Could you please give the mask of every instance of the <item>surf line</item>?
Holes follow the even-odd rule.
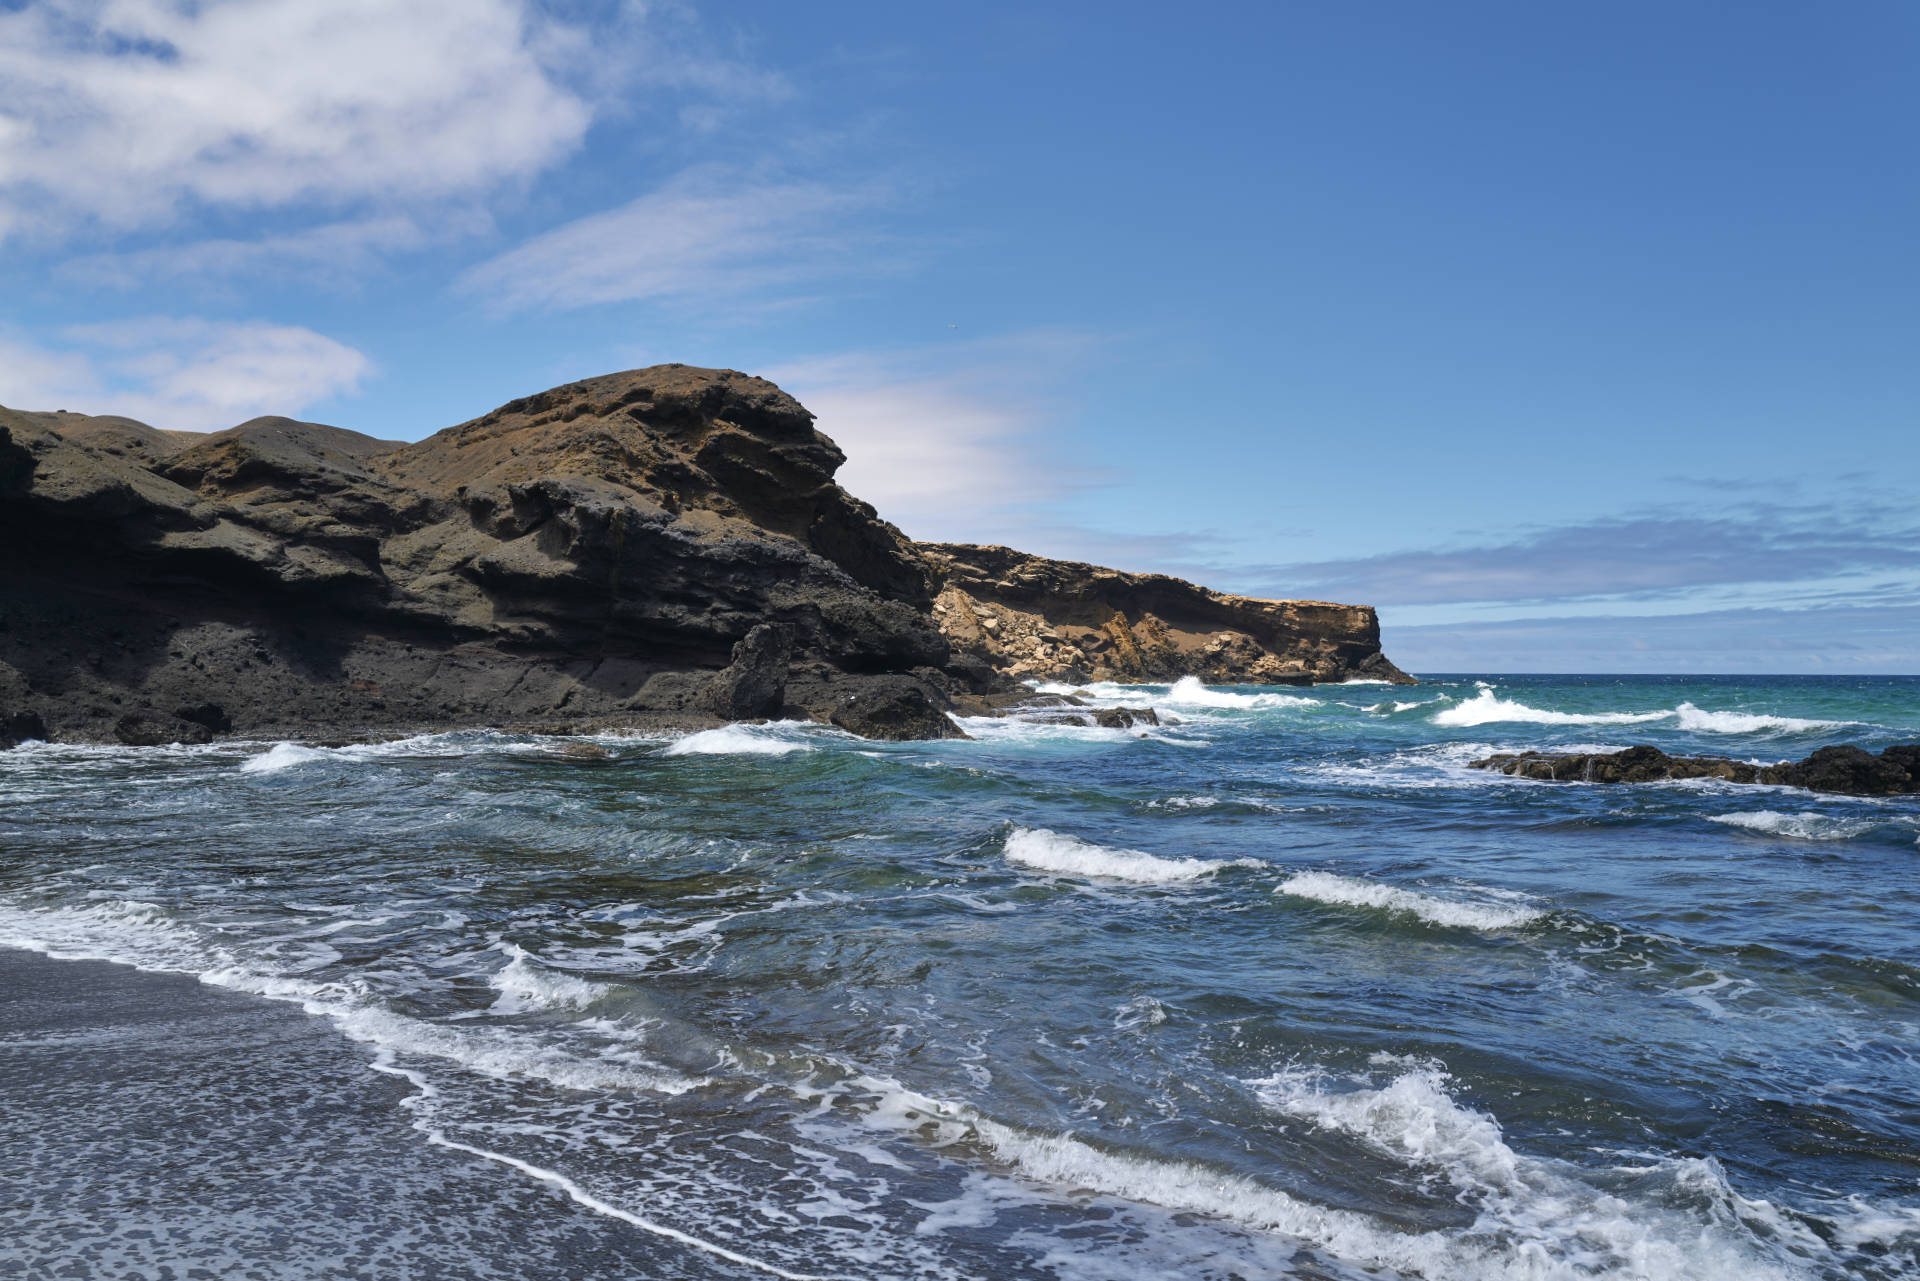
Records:
[[[414,1124],[430,1143],[506,1166],[543,1183],[555,1186],[584,1208],[711,1255],[790,1281],[847,1281],[841,1278],[794,1272],[751,1257],[664,1224],[656,1223],[598,1198],[567,1176],[508,1155],[461,1142],[421,1122],[417,1115]],[[397,1065],[393,1050],[383,1046],[369,1065],[374,1071],[408,1080],[419,1094],[403,1102],[410,1111],[439,1092],[419,1072]]]

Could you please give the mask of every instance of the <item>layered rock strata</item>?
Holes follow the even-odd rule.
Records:
[[[1471,763],[1470,768],[1492,770],[1513,776],[1552,781],[1608,784],[1708,778],[1734,783],[1794,786],[1820,792],[1865,796],[1920,794],[1920,744],[1887,747],[1877,755],[1855,746],[1832,746],[1818,749],[1803,760],[1764,765],[1718,757],[1674,757],[1645,744],[1610,753],[1538,753],[1498,754]]]
[[[1069,663],[1041,670],[1023,653],[970,640],[955,609],[994,610],[991,593],[967,549],[918,547],[832,480],[844,458],[801,405],[771,383],[736,372],[668,365],[585,380],[522,399],[411,445],[285,418],[261,418],[213,435],[160,431],[133,420],[0,410],[0,745],[28,737],[135,742],[204,741],[214,736],[396,731],[491,725],[534,728],[697,727],[743,718],[810,717],[879,738],[954,735],[953,698],[1008,688],[1018,676],[1066,673]],[[1190,672],[1213,680],[1330,679],[1396,671],[1379,654],[1371,610],[1223,597],[1181,583],[1084,568],[1102,581],[1075,586],[1069,567],[1049,571],[1060,604],[1025,598],[1036,617],[1078,617],[1112,597],[1112,580],[1153,585],[1120,608],[1126,659],[1086,670],[1149,679]],[[1237,629],[1198,630],[1204,620],[1242,620]]]
[[[941,579],[932,614],[954,651],[1018,679],[1165,683],[1191,675],[1205,682],[1301,685],[1357,679],[1384,679],[1400,685],[1417,683],[1381,653],[1378,619],[1373,608],[1313,601],[1267,600],[1224,594],[1164,575],[1128,573],[1088,564],[1042,558],[999,546],[921,544],[919,550]]]

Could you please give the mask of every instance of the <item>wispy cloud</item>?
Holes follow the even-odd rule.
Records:
[[[1831,607],[1805,610],[1767,609],[1720,610],[1656,616],[1564,617],[1406,627],[1388,623],[1383,628],[1383,648],[1398,664],[1414,672],[1567,672],[1920,674],[1920,604],[1895,607]]]
[[[894,193],[882,182],[846,184],[747,175],[712,167],[682,173],[662,187],[617,208],[566,223],[464,273],[457,287],[504,310],[559,309],[636,300],[743,298],[776,301],[791,296],[798,286],[831,274],[885,269],[893,259],[864,218],[890,201]]]
[[[1062,459],[1060,435],[1072,416],[1064,385],[1097,344],[1089,335],[1050,330],[892,351],[848,353],[796,362],[764,372],[816,413],[819,426],[848,456],[838,480],[914,537],[931,541],[1015,541],[1047,517],[1048,506],[1065,492],[1099,481],[1099,470]]]
[[[371,371],[371,363],[361,352],[306,328],[260,322],[220,322],[194,318],[155,318],[69,328],[58,346],[0,336],[0,403],[23,409],[70,408],[90,413],[123,415],[169,429],[217,430],[265,413],[296,415],[314,404],[354,391]]]
[[[1597,598],[1652,600],[1728,585],[1809,583],[1849,574],[1920,570],[1920,526],[1913,503],[1865,497],[1845,507],[1750,502],[1715,514],[1647,513],[1533,531],[1505,543],[1441,550],[1419,550],[1352,559],[1268,566],[1249,571],[1285,594],[1320,595],[1398,605],[1486,602],[1564,602]]]
[[[132,290],[160,281],[176,281],[206,287],[241,278],[254,282],[264,277],[297,279],[325,287],[352,287],[389,254],[420,248],[451,233],[450,218],[438,218],[432,234],[413,216],[394,214],[333,222],[251,240],[217,238],[131,251],[84,255],[65,261],[56,274],[77,283]],[[456,222],[476,232],[490,225],[490,220],[475,210]]]

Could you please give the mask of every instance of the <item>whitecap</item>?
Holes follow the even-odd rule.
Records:
[[[1115,1008],[1114,1029],[1122,1031],[1134,1031],[1164,1023],[1168,1017],[1164,1005],[1153,996],[1141,995]]]
[[[1710,816],[1707,821],[1765,835],[1811,841],[1835,841],[1853,839],[1874,829],[1876,822],[1869,819],[1850,819],[1807,811],[1792,814],[1770,810],[1757,810]]]
[[[1489,902],[1449,898],[1388,885],[1375,881],[1316,871],[1294,873],[1274,892],[1334,905],[1357,907],[1403,913],[1437,925],[1495,931],[1526,927],[1548,915],[1543,909],[1515,905],[1510,902]],[[1490,890],[1482,892],[1490,897],[1503,897]]]
[[[1055,874],[1112,879],[1144,884],[1170,884],[1196,880],[1230,866],[1261,867],[1255,860],[1211,860],[1192,858],[1169,859],[1130,849],[1106,847],[1046,829],[1017,828],[1006,839],[1003,850],[1008,861]]]
[[[589,981],[543,965],[523,949],[512,943],[495,945],[510,958],[508,965],[488,977],[488,984],[501,994],[492,1007],[498,1013],[516,1013],[544,1009],[582,1009],[608,995],[613,989],[604,984]]]
[[[240,764],[239,771],[247,773],[273,773],[316,761],[328,759],[329,753],[323,750],[311,748],[290,742],[280,742],[265,752],[249,758]]]
[[[801,722],[775,722],[764,726],[739,724],[688,734],[673,741],[662,754],[669,756],[708,755],[782,755],[813,750],[814,744],[787,735]]]
[[[1665,719],[1673,715],[1671,711],[1572,713],[1536,708],[1517,701],[1500,698],[1492,685],[1482,684],[1474,697],[1436,712],[1430,719],[1434,725],[1461,727],[1503,722],[1552,725],[1624,724],[1642,723]]]
[[[1262,1104],[1282,1115],[1355,1139],[1419,1172],[1438,1172],[1477,1216],[1469,1235],[1448,1238],[1428,1233],[1406,1239],[1429,1247],[1413,1257],[1379,1259],[1427,1277],[1631,1278],[1684,1277],[1697,1281],[1797,1277],[1808,1256],[1829,1256],[1828,1247],[1813,1231],[1764,1200],[1741,1197],[1710,1158],[1657,1159],[1650,1165],[1592,1171],[1528,1155],[1512,1148],[1494,1116],[1459,1103],[1450,1093],[1448,1073],[1438,1064],[1381,1054],[1371,1060],[1377,1073],[1341,1075],[1314,1068],[1285,1068],[1271,1077],[1245,1082]]]
[[[1221,799],[1210,795],[1198,794],[1194,795],[1178,795],[1148,802],[1146,808],[1153,809],[1184,810],[1212,808],[1222,803]]]
[[[1418,1082],[1386,1097],[1291,1113],[1370,1139],[1403,1161],[1429,1155],[1443,1169],[1472,1179],[1483,1214],[1466,1229],[1413,1231],[1360,1211],[1317,1204],[1246,1176],[1182,1159],[1097,1146],[1072,1134],[1033,1131],[994,1120],[971,1107],[915,1092],[890,1079],[862,1076],[848,1083],[874,1092],[866,1123],[913,1136],[938,1149],[970,1141],[1029,1180],[1069,1193],[1093,1192],[1296,1238],[1348,1262],[1432,1281],[1624,1281],[1649,1277],[1685,1277],[1692,1281],[1786,1281],[1801,1272],[1781,1240],[1807,1252],[1822,1250],[1820,1241],[1765,1202],[1740,1199],[1710,1162],[1674,1163],[1715,1202],[1705,1222],[1658,1206],[1658,1193],[1630,1200],[1597,1189],[1506,1146],[1496,1121],[1453,1104],[1437,1081],[1425,1088]],[[1271,1080],[1248,1083],[1278,1112],[1303,1091],[1285,1073]],[[1755,1219],[1766,1221],[1766,1235],[1746,1228]]]
[[[1249,694],[1212,688],[1193,675],[1178,679],[1161,700],[1173,706],[1224,709],[1259,709],[1294,706],[1318,706],[1321,700],[1301,696],[1272,693]]]
[[[1815,720],[1774,715],[1703,710],[1688,702],[1682,702],[1674,713],[1682,730],[1728,734],[1765,733],[1802,733],[1819,732],[1842,728],[1856,722]]]
[[[999,717],[954,717],[955,723],[975,741],[1017,747],[1047,747],[1073,744],[1106,745],[1148,740],[1172,746],[1203,748],[1210,746],[1209,740],[1184,732],[1170,732],[1167,726],[1138,726],[1122,728],[1052,720],[1024,719],[1018,716]]]

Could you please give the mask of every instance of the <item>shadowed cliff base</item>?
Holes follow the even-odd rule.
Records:
[[[411,445],[272,416],[209,435],[162,431],[128,419],[0,410],[0,743],[32,737],[140,743],[205,741],[218,734],[308,736],[500,725],[549,730],[698,728],[741,719],[807,716],[869,737],[920,738],[960,734],[947,713],[956,697],[1009,691],[1022,679],[1069,678],[1301,684],[1361,678],[1411,681],[1382,656],[1371,608],[1226,596],[1177,580],[1027,556],[1004,548],[916,544],[832,480],[844,457],[798,402],[769,382],[733,371],[667,365],[585,380],[527,397]]]

